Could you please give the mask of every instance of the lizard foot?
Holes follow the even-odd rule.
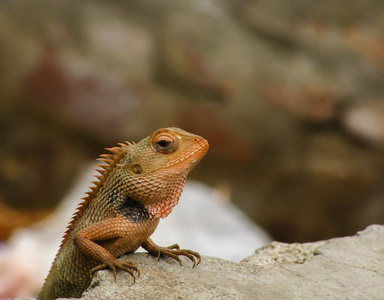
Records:
[[[134,282],[135,284],[136,277],[134,272],[137,272],[137,277],[140,277],[140,272],[136,265],[131,262],[127,260],[127,261],[122,262],[116,259],[114,260],[103,263],[96,267],[91,270],[91,276],[93,276],[95,272],[99,271],[100,270],[108,268],[112,270],[114,277],[115,282],[116,280],[116,273],[117,269],[120,269],[128,273],[133,277]]]
[[[167,256],[172,258],[179,262],[180,266],[182,264],[180,259],[179,256],[181,255],[186,257],[191,260],[193,264],[193,268],[201,262],[201,259],[200,254],[191,250],[184,249],[180,249],[179,244],[175,244],[168,247],[163,247],[157,246],[149,252],[151,254],[157,257],[159,261],[161,256]]]

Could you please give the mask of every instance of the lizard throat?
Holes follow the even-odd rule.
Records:
[[[184,186],[185,178],[184,176],[183,180],[180,180],[175,187],[169,198],[169,199],[148,204],[145,206],[148,211],[153,218],[164,218],[168,216],[172,211],[174,207],[178,204],[180,196]]]

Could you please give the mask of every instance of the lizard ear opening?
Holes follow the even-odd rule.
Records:
[[[134,164],[130,166],[131,171],[135,174],[141,174],[143,172],[142,167],[138,164]]]

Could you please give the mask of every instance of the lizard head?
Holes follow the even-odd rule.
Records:
[[[155,173],[170,174],[177,176],[185,174],[185,177],[203,157],[209,148],[208,143],[204,138],[187,132],[178,128],[168,128],[160,129],[154,132],[148,137],[142,140],[134,146],[129,156],[130,164],[129,168],[132,173],[141,177]]]
[[[192,134],[178,128],[171,127],[157,130],[148,137],[133,145],[127,149],[127,155],[120,162],[121,173],[128,195],[134,199],[146,205],[152,205],[161,203],[163,206],[167,203],[172,203],[172,207],[176,205],[184,185],[185,179],[188,174],[205,155],[209,148],[208,143],[205,139],[197,135]],[[165,211],[164,207],[160,208]]]

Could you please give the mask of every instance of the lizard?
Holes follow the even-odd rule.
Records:
[[[150,238],[162,218],[167,216],[178,202],[185,183],[186,176],[205,155],[209,147],[208,142],[203,138],[175,127],[157,129],[149,136],[137,143],[120,143],[118,147],[106,148],[111,154],[102,154],[99,159],[102,163],[97,166],[99,174],[94,176],[98,179],[92,183],[90,190],[79,205],[65,232],[58,252],[38,297],[41,300],[73,297],[78,299],[91,283],[92,275],[101,269],[111,269],[115,280],[117,270],[125,271],[133,277],[133,281],[140,276],[139,268],[129,260],[123,262],[117,259],[124,254],[135,252],[140,246],[158,259],[162,256],[171,257],[181,263],[179,256],[184,256],[191,260],[194,268],[201,260],[200,254],[191,250],[181,249],[177,244],[167,247],[158,246]]]

